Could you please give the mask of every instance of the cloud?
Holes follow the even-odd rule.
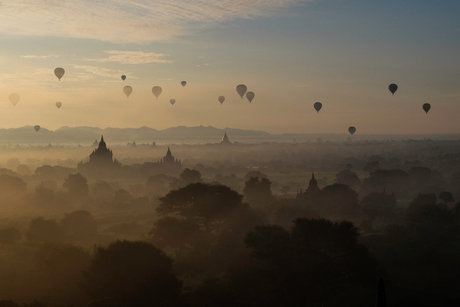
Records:
[[[55,58],[59,57],[59,55],[51,54],[49,55],[21,55],[22,58],[41,59],[51,58]]]
[[[237,19],[248,19],[271,15],[287,7],[313,0],[153,0],[75,0],[71,1],[53,0],[0,0],[0,33],[12,35],[47,36],[87,38],[120,43],[147,43],[160,40],[167,40],[174,36],[186,34],[201,27],[209,27],[219,23],[226,22]]]
[[[110,55],[106,58],[94,59],[85,59],[86,61],[105,62],[115,62],[123,64],[137,64],[160,63],[171,63],[174,61],[168,60],[162,58],[168,55],[150,52],[134,51],[123,51],[109,50],[104,52]]]
[[[78,65],[74,65],[73,64],[74,68],[79,69],[91,74],[108,78],[115,78],[119,79],[122,73],[121,71],[104,68],[95,66]],[[129,76],[130,79],[137,79],[136,77],[123,73],[128,76]]]

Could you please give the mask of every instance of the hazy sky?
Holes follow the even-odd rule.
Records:
[[[209,126],[262,130],[274,133],[342,133],[353,125],[359,134],[460,133],[460,0],[320,0],[306,1],[284,0],[45,0],[0,1],[0,127],[6,128],[37,124],[52,130],[64,126],[135,127],[147,126],[158,129],[174,126]],[[239,97],[235,89],[242,82],[256,95],[252,103]],[[8,100],[10,93],[20,93],[21,99],[15,108]],[[63,67],[67,73],[59,82],[53,72],[55,67]],[[153,96],[151,87],[160,85],[164,91],[158,99]],[[126,84],[132,86],[133,92],[128,99],[121,90]],[[387,90],[390,83],[397,83],[399,88],[394,96]],[[316,101],[324,103],[319,115],[312,107]],[[424,102],[433,106],[427,115],[422,109]],[[222,105],[217,101],[220,94],[227,98]],[[56,101],[63,102],[60,110],[55,107]],[[184,89],[179,83],[184,80],[188,83]],[[177,99],[173,107],[169,102],[170,98]],[[123,73],[128,77],[124,82],[120,77]]]

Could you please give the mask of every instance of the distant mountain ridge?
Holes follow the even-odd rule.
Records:
[[[460,139],[460,134],[432,135],[375,135],[355,134],[352,138],[346,133],[296,133],[272,134],[262,131],[227,128],[220,129],[210,126],[197,126],[193,127],[179,126],[159,130],[145,126],[138,128],[105,128],[82,126],[72,127],[64,126],[54,131],[42,127],[39,132],[35,131],[31,125],[18,128],[0,129],[0,145],[14,145],[18,144],[25,145],[70,144],[88,146],[92,144],[103,135],[109,145],[125,145],[131,142],[152,144],[154,141],[158,144],[196,144],[219,143],[226,132],[231,142],[250,143],[273,142],[298,142],[345,141],[382,140],[433,139],[439,139],[456,140]]]
[[[159,141],[164,142],[173,142],[178,141],[188,143],[187,140],[201,140],[200,143],[206,143],[206,139],[211,143],[215,142],[221,139],[226,131],[231,138],[243,139],[255,139],[276,138],[276,136],[263,131],[259,131],[227,128],[221,129],[210,126],[206,127],[202,126],[190,127],[180,126],[159,130],[145,126],[138,128],[115,128],[109,127],[104,129],[97,127],[80,126],[74,127],[64,126],[54,131],[41,127],[40,131],[36,132],[31,125],[18,128],[0,129],[0,143],[3,144],[67,144],[92,144],[96,139],[99,140],[102,134],[109,143],[116,144],[131,142],[142,143],[151,143]]]

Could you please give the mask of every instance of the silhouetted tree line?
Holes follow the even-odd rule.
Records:
[[[306,306],[375,306],[378,278],[384,276],[389,306],[459,306],[460,298],[457,294],[460,250],[460,204],[454,204],[460,197],[460,169],[444,167],[456,157],[448,154],[438,162],[422,152],[402,158],[376,156],[341,159],[345,154],[333,153],[320,157],[306,151],[292,152],[288,148],[279,158],[257,162],[258,172],[229,161],[187,168],[178,174],[144,174],[140,182],[137,166],[124,168],[127,182],[94,180],[70,169],[46,165],[25,176],[4,170],[0,171],[0,194],[4,195],[4,204],[16,204],[25,199],[28,205],[52,212],[53,216],[27,217],[27,221],[16,224],[3,220],[0,229],[0,300],[0,306],[18,306],[15,301],[41,305],[83,305],[90,301],[92,306]],[[312,165],[319,168],[332,160],[336,164],[327,166],[337,175],[317,178],[317,189],[309,189],[307,177],[298,190],[294,184],[278,185],[263,173],[310,170]],[[36,186],[27,192],[27,182],[38,182]],[[331,148],[327,141],[313,146]],[[56,217],[56,208],[67,214]],[[27,174],[27,170],[22,167],[21,174]],[[343,145],[344,150],[355,145]]]

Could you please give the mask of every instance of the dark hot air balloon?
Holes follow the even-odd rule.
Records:
[[[62,103],[60,102],[56,102],[56,107],[59,109],[62,105]]]
[[[322,107],[322,103],[321,102],[317,102],[315,103],[314,104],[314,108],[319,114],[319,110],[320,111]]]
[[[121,79],[124,81],[126,79],[126,75],[121,75]]]
[[[127,99],[132,92],[132,87],[130,86],[125,86],[123,89],[123,91],[127,97]]]
[[[174,105],[176,101],[175,99],[170,99],[171,106],[172,105]]]
[[[249,101],[251,103],[255,96],[255,95],[254,93],[250,91],[251,92],[247,92],[246,94],[246,97]]]
[[[186,81],[182,81],[181,84],[184,88],[185,87],[187,83]]]
[[[390,84],[389,87],[390,92],[394,95],[395,92],[397,91],[398,87],[396,84]]]
[[[39,125],[35,125],[34,128],[34,129],[37,133],[39,131],[41,127]]]
[[[349,133],[352,135],[356,132],[356,128],[354,126],[350,126],[348,129]]]
[[[241,84],[236,87],[236,90],[238,94],[239,94],[242,99],[247,90],[247,86],[243,84]]]
[[[221,104],[225,101],[225,97],[224,96],[220,96],[219,95],[218,100]]]
[[[422,107],[425,112],[428,113],[428,112],[431,108],[431,105],[428,103],[424,103]]]
[[[162,92],[162,88],[159,86],[155,86],[152,88],[152,92],[157,99]]]
[[[62,78],[65,73],[65,70],[63,68],[59,67],[55,69],[54,72],[56,76],[59,80]]]

